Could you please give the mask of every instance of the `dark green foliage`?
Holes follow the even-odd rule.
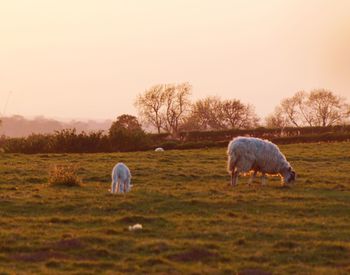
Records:
[[[65,129],[60,131],[56,131],[54,134],[33,134],[25,138],[5,138],[2,143],[2,147],[5,152],[18,153],[25,153],[29,154],[38,153],[69,153],[92,152],[106,152],[110,151],[110,145],[109,138],[103,135],[102,131],[92,132],[88,134],[84,132],[77,134],[75,129]]]
[[[141,150],[147,147],[149,143],[149,141],[146,134],[143,130],[136,117],[129,115],[120,115],[117,119],[111,126],[109,130],[109,135],[111,146],[112,151],[130,151]]]

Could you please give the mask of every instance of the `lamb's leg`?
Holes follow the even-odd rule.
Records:
[[[126,192],[129,192],[131,188],[130,183],[130,179],[129,179],[125,181],[125,186],[126,184],[125,190],[126,188]]]
[[[116,189],[119,194],[120,192],[120,186],[121,188],[120,183],[120,179],[118,179],[117,182],[117,188]]]
[[[132,190],[131,189],[132,187],[130,177],[128,180],[128,192]]]
[[[120,191],[121,193],[125,193],[126,191],[125,187],[126,189],[125,180],[121,180],[120,187]]]
[[[117,182],[113,179],[112,183],[111,184],[111,193],[114,194],[116,189],[116,186]]]
[[[118,192],[121,193],[123,192],[122,187],[123,189],[123,181],[121,180],[118,181],[119,185]]]

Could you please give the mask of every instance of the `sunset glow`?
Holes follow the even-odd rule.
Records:
[[[158,0],[140,1],[68,1],[40,0],[26,1],[13,0],[0,2],[0,107],[2,111],[8,92],[13,91],[4,115],[18,114],[31,117],[39,115],[58,118],[73,118],[112,119],[123,113],[138,114],[133,104],[137,95],[154,84],[188,82],[193,85],[192,99],[198,99],[210,95],[237,99],[255,106],[257,114],[263,117],[270,113],[283,98],[293,95],[297,91],[318,88],[326,88],[350,99],[350,5],[350,1],[344,0],[331,1],[323,0],[302,1],[298,0],[270,1],[241,0],[201,1],[197,0],[165,1]]]

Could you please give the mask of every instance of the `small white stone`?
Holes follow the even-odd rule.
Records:
[[[142,229],[142,225],[140,224],[136,224],[132,226],[130,226],[128,227],[129,231],[143,230]]]

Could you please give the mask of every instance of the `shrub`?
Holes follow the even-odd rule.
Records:
[[[57,185],[73,187],[74,186],[81,186],[82,182],[80,178],[77,175],[77,168],[73,165],[55,165],[51,168],[49,176],[49,181],[48,181],[50,185]]]

